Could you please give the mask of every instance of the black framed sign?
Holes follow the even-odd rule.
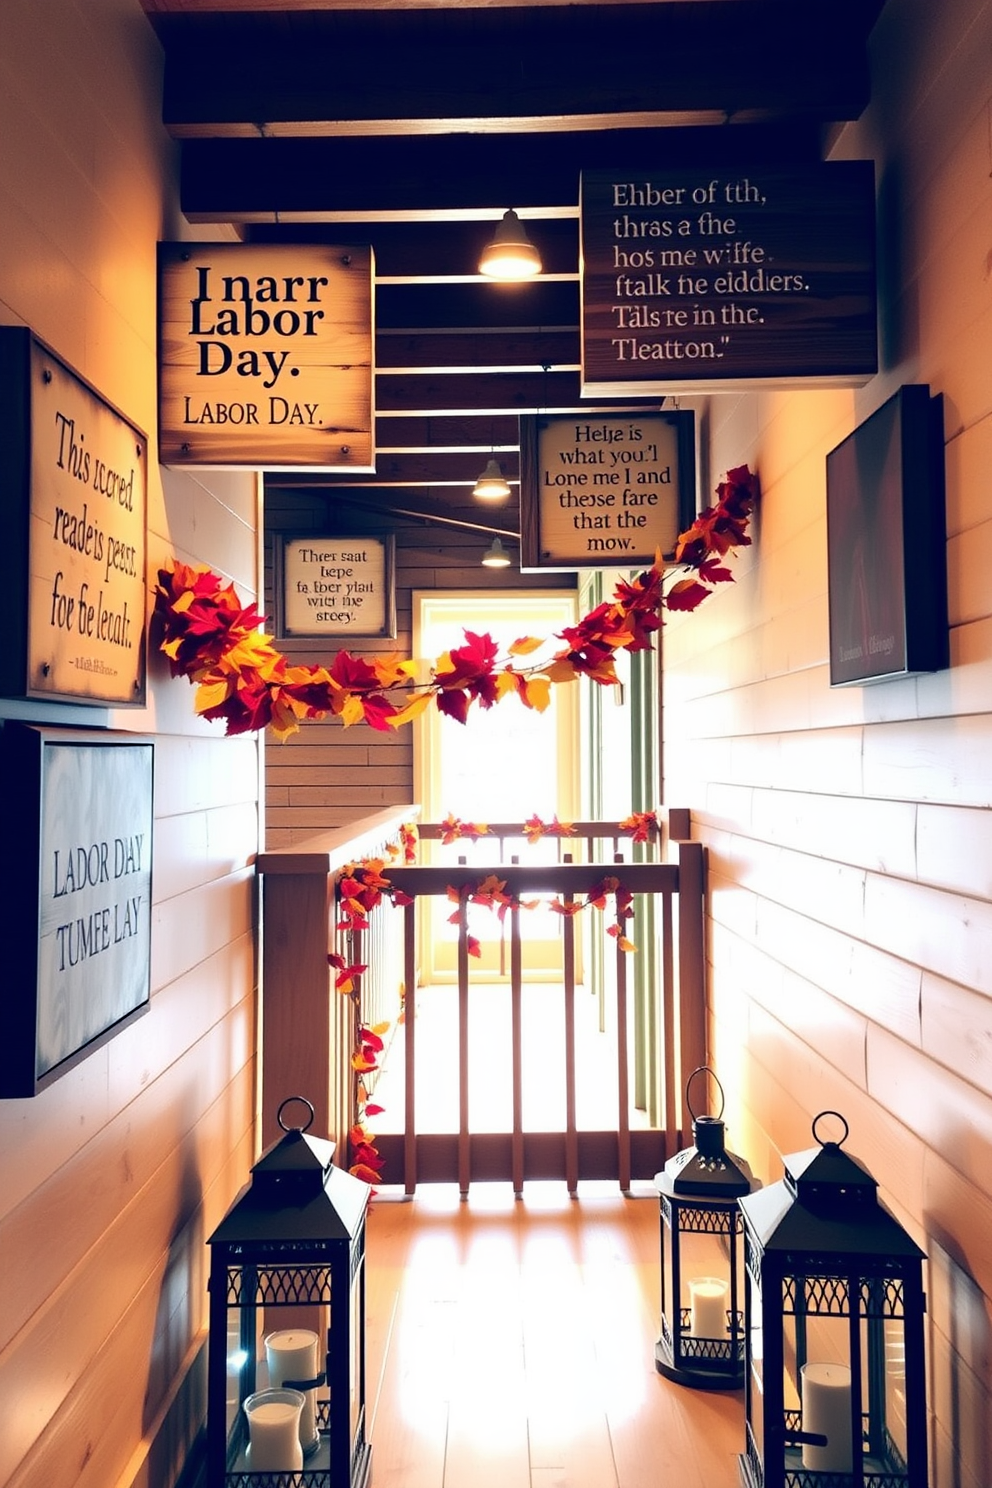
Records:
[[[939,670],[948,665],[945,490],[942,398],[931,397],[928,385],[905,385],[826,457],[830,680],[832,686],[868,683]]]
[[[0,888],[9,918],[4,1038],[0,1044],[0,1097],[34,1096],[148,1008],[150,993],[151,878],[153,805],[153,742],[135,735],[51,728],[7,721],[0,732],[0,758],[5,777],[18,787],[5,793],[0,815]]]
[[[358,535],[277,536],[275,541],[276,627],[280,637],[396,636],[394,557],[396,540],[391,534],[377,537]]]
[[[602,413],[527,416],[520,419],[521,481],[521,571],[575,571],[588,568],[651,566],[658,552],[671,559],[678,535],[693,522],[696,510],[695,417],[690,409],[660,412]]]
[[[0,655],[0,691],[7,695],[129,706],[145,703],[147,438],[24,327],[0,327],[0,447],[3,451],[4,498],[0,505],[0,544],[6,563],[0,607],[5,642]]]

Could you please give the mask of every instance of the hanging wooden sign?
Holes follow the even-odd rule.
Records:
[[[371,248],[300,245],[166,243],[159,246],[159,455],[169,465],[251,466],[273,470],[313,467],[328,470],[373,471],[373,273]]]
[[[5,499],[0,505],[0,541],[8,569],[0,606],[5,640],[0,655],[0,690],[3,694],[119,705],[143,705],[145,697],[147,438],[66,366],[26,328],[7,327],[0,330],[0,445],[4,452]]]
[[[874,179],[872,162],[847,160],[779,170],[675,169],[643,174],[620,170],[584,172],[581,183],[582,394],[586,395],[718,390],[725,387],[851,386],[866,382],[877,370]]]
[[[396,636],[396,620],[394,569],[395,540],[393,536],[325,535],[301,537],[277,536],[275,547],[276,587],[276,630],[281,637]]]
[[[521,472],[521,571],[569,571],[590,568],[651,566],[658,552],[671,558],[679,532],[690,526],[695,514],[695,456],[693,412],[674,411],[658,413],[544,415],[520,418]]]

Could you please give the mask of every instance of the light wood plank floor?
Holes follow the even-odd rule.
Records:
[[[611,1184],[582,1185],[578,1199],[569,1200],[563,1184],[528,1184],[522,1201],[514,1201],[509,1185],[476,1185],[465,1203],[452,1185],[424,1186],[411,1202],[387,1187],[373,1201],[367,1229],[367,1381],[375,1488],[738,1488],[737,1458],[744,1440],[741,1395],[688,1390],[663,1379],[653,1367],[658,1326],[658,1201],[651,1184],[627,1199]]]

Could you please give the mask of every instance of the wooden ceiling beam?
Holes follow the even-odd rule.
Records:
[[[162,119],[174,135],[334,131],[356,125],[450,128],[481,120],[558,121],[653,116],[666,123],[680,118],[806,116],[828,121],[857,117],[867,103],[866,18],[878,6],[871,0],[803,0],[803,46],[795,45],[795,0],[675,0],[667,5],[574,6],[567,17],[544,7],[484,9],[305,12],[166,15],[155,22],[166,52]]]
[[[186,141],[182,149],[181,208],[190,221],[279,221],[288,215],[318,217],[332,213],[354,226],[381,213],[417,213],[422,219],[451,213],[475,213],[487,220],[510,206],[529,216],[560,210],[577,213],[582,170],[660,171],[669,168],[801,163],[820,158],[820,129],[809,121],[793,120],[788,127],[738,124],[720,128],[580,131],[572,134],[426,136]]]

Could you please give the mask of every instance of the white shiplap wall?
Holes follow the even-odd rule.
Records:
[[[666,628],[665,799],[692,806],[695,833],[710,846],[710,1049],[729,1092],[730,1135],[766,1180],[781,1176],[781,1154],[811,1146],[810,1119],[823,1108],[838,1108],[850,1122],[849,1148],[872,1168],[886,1200],[928,1252],[931,1437],[935,1488],[982,1488],[992,1460],[992,634],[992,379],[988,373],[992,333],[992,7],[977,0],[889,0],[872,37],[873,103],[834,143],[835,158],[876,158],[879,208],[881,372],[859,391],[714,396],[708,410],[711,486],[727,468],[747,460],[760,474],[762,495],[753,544],[735,564],[737,584]],[[832,691],[828,675],[825,454],[903,383],[921,381],[944,395],[952,667],[936,676]]]

